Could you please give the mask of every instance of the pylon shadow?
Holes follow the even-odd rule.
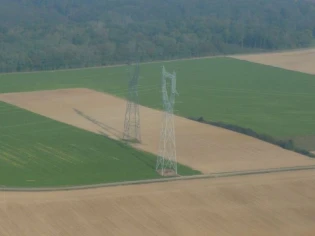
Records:
[[[112,135],[118,139],[119,140],[123,139],[122,138],[122,132],[121,132],[116,129],[101,122],[86,114],[81,111],[76,109],[77,108],[73,108],[73,109],[77,114],[91,122],[104,130],[106,132],[100,132],[100,134],[107,136]]]
[[[114,140],[118,146],[125,149],[128,148],[130,154],[148,167],[154,170],[155,170],[155,160],[153,157],[152,159],[147,157],[144,152],[136,152],[136,151],[132,149],[130,151],[130,147],[132,147],[129,142],[125,142],[127,141],[122,139],[123,135],[123,133],[114,128],[107,125],[97,120],[81,111],[74,108],[72,109],[79,115],[83,117],[94,124],[95,124],[100,127],[104,131],[99,131],[99,134],[103,135],[109,138],[110,138],[108,134],[115,136],[118,141]]]

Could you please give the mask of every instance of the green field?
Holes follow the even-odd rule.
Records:
[[[177,76],[177,84],[179,95],[175,109],[177,114],[187,117],[192,116],[203,116],[205,120],[220,121],[250,128],[258,132],[267,134],[277,137],[286,137],[315,134],[315,111],[310,109],[315,106],[315,76],[305,74],[237,60],[229,58],[212,58],[210,59],[190,60],[145,64],[141,65],[141,76],[139,90],[141,104],[158,109],[161,109],[160,87],[161,65],[165,65],[168,71],[176,70]],[[48,72],[44,72],[20,74],[0,74],[0,92],[10,92],[65,88],[85,87],[118,95],[124,97],[127,89],[127,67],[92,68],[88,69]]]
[[[0,127],[1,132],[0,137],[0,185],[20,187],[61,186],[82,185],[113,182],[132,180],[153,179],[161,177],[155,172],[155,165],[156,157],[150,154],[138,151],[120,142],[112,140],[106,137],[88,132],[41,116],[4,103],[0,103],[1,122]],[[199,173],[179,164],[178,169],[180,175],[189,175]]]
[[[190,60],[145,64],[141,65],[141,74],[139,90],[141,104],[157,109],[161,108],[160,80],[161,74],[161,65],[165,65],[168,71],[176,70],[177,76],[177,85],[179,94],[176,105],[176,113],[186,117],[194,117],[203,116],[205,120],[219,121],[250,128],[258,132],[267,134],[277,137],[305,137],[314,135],[315,125],[315,111],[311,110],[315,103],[315,76],[285,70],[227,58],[214,58],[210,59]],[[1,122],[0,159],[0,185],[13,186],[57,186],[90,184],[132,180],[159,178],[154,170],[155,162],[155,156],[135,150],[121,143],[96,134],[90,133],[71,126],[54,121],[4,103],[0,103]],[[88,88],[111,93],[123,97],[127,94],[127,66],[120,67],[96,68],[50,72],[0,74],[0,92],[15,92],[67,88]],[[178,174],[185,175],[198,173],[180,165]],[[308,143],[309,150],[313,144]]]

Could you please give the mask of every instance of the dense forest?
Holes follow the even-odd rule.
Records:
[[[287,49],[310,46],[314,42],[315,34],[315,3],[301,0],[0,0],[0,72],[41,70],[105,65],[119,63],[125,63],[138,57],[142,61],[234,53],[256,51]]]

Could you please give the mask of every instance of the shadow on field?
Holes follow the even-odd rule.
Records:
[[[72,109],[79,115],[91,122],[95,124],[104,130],[106,132],[101,132],[101,134],[108,136],[108,134],[110,134],[114,136],[118,139],[121,140],[122,136],[122,132],[119,131],[99,121],[98,121],[91,117],[81,111],[74,108]]]
[[[137,151],[131,148],[130,149],[130,144],[122,140],[122,132],[119,131],[99,121],[98,121],[82,112],[83,111],[81,111],[74,108],[72,109],[79,115],[91,122],[95,124],[104,130],[99,132],[100,134],[105,136],[109,138],[108,133],[114,136],[119,140],[114,140],[115,142],[120,148],[127,149],[131,156],[135,157],[137,159],[148,167],[154,170],[155,170],[155,160],[152,159],[147,157],[147,155],[145,155],[145,153]]]

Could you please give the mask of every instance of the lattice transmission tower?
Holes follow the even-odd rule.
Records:
[[[139,104],[138,91],[138,83],[140,70],[139,67],[139,63],[135,63],[137,64],[133,66],[131,64],[130,69],[130,77],[128,85],[128,98],[127,102],[125,115],[124,126],[123,140],[134,142],[141,142],[140,121],[140,116],[138,102]]]
[[[175,132],[173,110],[175,102],[175,96],[178,95],[176,88],[176,74],[174,71],[172,74],[167,72],[163,65],[162,72],[162,98],[164,110],[163,114],[161,131],[160,135],[160,139],[158,156],[156,164],[156,169],[162,176],[167,175],[177,175],[176,147],[175,136]],[[171,89],[169,96],[167,90],[167,85],[168,79],[171,84]]]

